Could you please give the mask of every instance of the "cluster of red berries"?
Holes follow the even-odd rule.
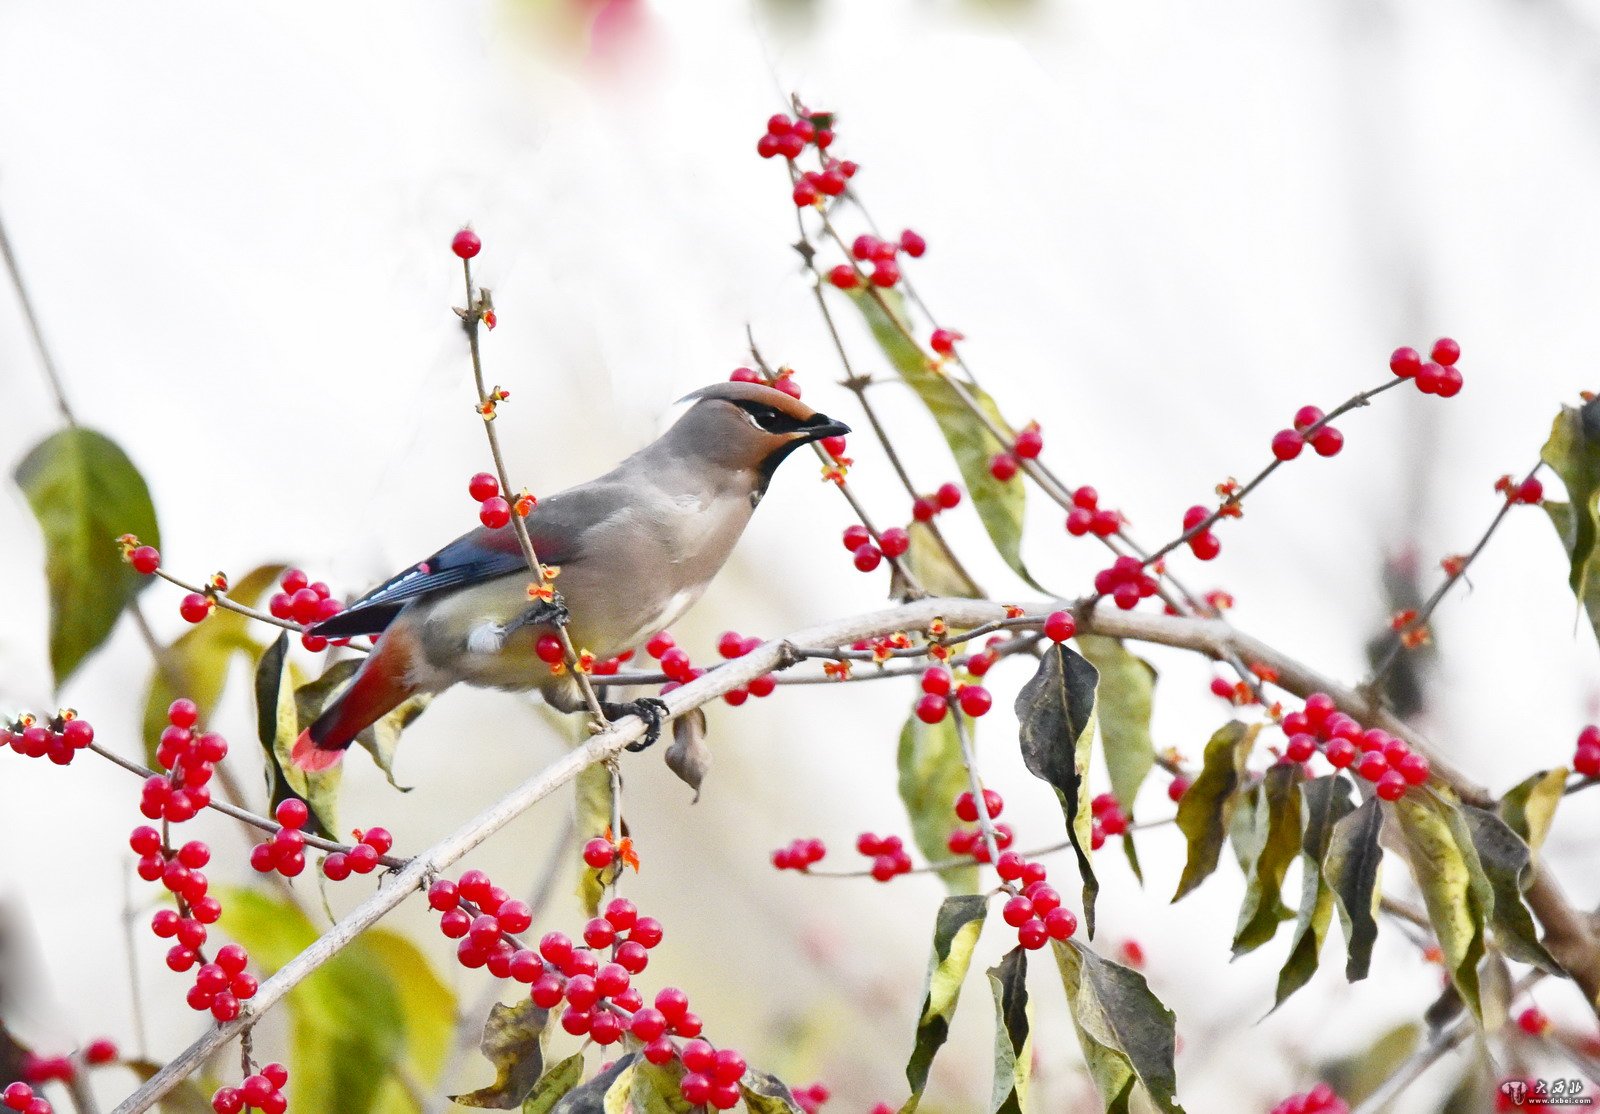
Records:
[[[210,1011],[219,1022],[231,1021],[238,1017],[242,1002],[252,998],[258,990],[258,980],[245,969],[249,961],[247,950],[238,944],[228,944],[219,949],[211,962],[202,963],[196,970],[195,979],[185,1001],[196,1011]],[[168,965],[172,966],[173,955],[169,952]]]
[[[866,277],[872,285],[882,288],[894,287],[903,275],[897,257],[902,252],[913,258],[921,257],[926,251],[926,240],[914,231],[908,229],[903,231],[898,241],[884,240],[869,234],[858,235],[851,244],[851,256],[864,265],[870,264],[871,268]],[[853,289],[859,285],[862,271],[852,264],[845,263],[834,266],[828,273],[828,281],[840,289]],[[939,329],[933,337],[934,350],[948,356],[958,335]]]
[[[1319,1083],[1308,1092],[1289,1096],[1273,1107],[1271,1114],[1349,1114],[1349,1108],[1345,1102],[1337,1096],[1330,1086],[1324,1083]]]
[[[1145,571],[1143,563],[1137,558],[1130,555],[1123,555],[1116,558],[1111,566],[1096,573],[1094,584],[1096,592],[1102,595],[1110,595],[1120,609],[1129,610],[1135,607],[1140,600],[1154,595],[1159,588],[1155,578]]]
[[[1003,483],[1011,480],[1017,473],[1022,459],[1036,459],[1042,451],[1042,433],[1037,422],[1031,422],[1018,433],[1009,451],[997,454],[991,459],[989,469],[992,476]],[[940,335],[945,330],[939,330],[934,335],[934,350],[949,354],[953,340],[959,338],[960,334],[947,334],[945,341],[946,347],[941,350],[939,345]],[[1092,492],[1093,489],[1079,489]],[[1093,511],[1091,506],[1091,523]]]
[[[1397,348],[1391,355],[1389,365],[1396,377],[1414,379],[1420,392],[1446,398],[1453,397],[1463,388],[1463,377],[1456,365],[1461,353],[1460,344],[1446,336],[1436,341],[1431,350],[1431,360],[1425,363],[1416,349],[1408,347]]]
[[[222,1087],[212,1097],[212,1107],[216,1114],[239,1114],[247,1108],[258,1110],[265,1114],[282,1114],[287,1108],[287,1102],[282,1089],[288,1084],[289,1074],[284,1064],[272,1063],[262,1068],[260,1072],[246,1077],[238,1088]]]
[[[1331,425],[1323,424],[1326,416],[1320,408],[1308,405],[1300,408],[1294,415],[1292,428],[1280,430],[1272,439],[1271,446],[1274,456],[1281,461],[1289,461],[1298,457],[1308,442],[1317,454],[1324,457],[1332,457],[1342,449],[1344,442],[1343,434]]]
[[[1091,826],[1091,850],[1099,850],[1107,837],[1124,835],[1128,829],[1128,821],[1114,795],[1110,793],[1102,793],[1094,797],[1091,802],[1092,821]]]
[[[24,1101],[31,1102],[35,1097],[30,1086],[51,1082],[73,1083],[78,1077],[78,1068],[71,1056],[41,1056],[30,1052],[25,1055],[21,1067],[19,1086],[28,1091],[25,1097],[20,1089],[17,1093]],[[89,1043],[84,1049],[82,1055],[84,1062],[90,1066],[102,1066],[116,1062],[120,1055],[116,1044],[107,1038],[99,1038]],[[28,1110],[27,1106],[13,1106],[7,1101],[7,1109]],[[11,1093],[9,1089],[2,1094],[9,1100]]]
[[[158,764],[169,773],[154,775],[147,779],[142,789],[140,810],[146,818],[176,823],[189,820],[210,803],[209,783],[217,765],[228,753],[228,743],[219,733],[197,731],[198,707],[193,701],[181,697],[170,705],[168,711],[169,725],[160,734],[156,755]]]
[[[1202,561],[1209,561],[1219,555],[1221,547],[1220,540],[1209,528],[1190,535],[1190,531],[1194,531],[1212,515],[1211,510],[1205,506],[1195,505],[1187,509],[1183,517],[1183,531],[1186,536],[1186,541],[1195,557]]]
[[[989,711],[993,703],[992,695],[984,686],[973,684],[954,685],[950,672],[942,666],[932,666],[924,672],[921,679],[922,696],[915,705],[914,712],[918,719],[927,724],[937,724],[945,718],[951,703],[955,703],[963,713],[974,718],[980,717]],[[986,671],[990,663],[986,660],[979,673]],[[969,661],[969,670],[973,662]]]
[[[258,872],[266,874],[275,871],[285,877],[294,877],[303,872],[306,864],[304,835],[301,830],[309,819],[309,809],[303,800],[290,798],[280,802],[275,811],[275,817],[281,826],[269,839],[253,848],[250,857],[250,866]]]
[[[138,826],[130,833],[129,846],[139,857],[135,872],[146,882],[159,882],[186,905],[188,915],[169,909],[159,910],[153,917],[151,927],[157,938],[178,940],[178,946],[195,952],[204,944],[207,934],[205,925],[215,923],[221,912],[220,902],[208,894],[208,880],[201,870],[210,861],[211,853],[208,845],[202,841],[190,841],[175,849],[165,844],[159,831],[151,826]],[[187,964],[172,969],[187,970]]]
[[[1572,764],[1573,770],[1580,775],[1590,778],[1600,778],[1600,727],[1590,725],[1583,728],[1578,736]]]
[[[791,367],[782,366],[770,382],[756,370],[748,367],[737,367],[729,376],[729,381],[767,385],[798,399],[802,397],[802,390]],[[829,441],[838,441],[842,452],[843,438],[830,438]]]
[[[669,679],[660,691],[664,694],[703,675],[707,671],[702,667],[694,666],[688,652],[677,645],[670,632],[662,631],[653,636],[645,645],[646,653],[658,661],[662,673]],[[769,674],[754,679],[746,686],[732,690],[724,696],[725,702],[735,706],[743,704],[749,696],[766,697],[776,690],[776,679]],[[756,640],[748,646],[741,642],[741,656],[761,644]],[[719,641],[719,649],[723,649],[723,643]]]
[[[9,745],[13,751],[25,757],[48,757],[52,763],[63,766],[69,764],[78,751],[88,747],[94,737],[94,730],[89,722],[80,718],[70,709],[63,709],[50,721],[41,724],[32,714],[25,713],[9,726],[0,727],[0,748]]]
[[[392,849],[393,839],[388,830],[381,827],[375,827],[362,831],[358,830],[354,834],[357,842],[348,852],[332,852],[325,857],[321,866],[324,876],[333,881],[341,881],[353,874],[364,875],[371,873],[380,863],[380,859]]]
[[[747,655],[762,645],[763,640],[756,636],[742,636],[736,631],[725,631],[719,637],[717,645],[718,653],[725,659],[731,660]],[[741,687],[728,691],[723,698],[725,702],[733,706],[743,705],[749,696],[763,698],[770,695],[776,689],[776,678],[771,674],[764,674]]]
[[[1089,534],[1103,538],[1115,535],[1121,528],[1124,520],[1122,514],[1117,510],[1099,507],[1097,490],[1091,486],[1085,485],[1077,488],[1072,494],[1073,509],[1069,513],[1065,522],[1066,531],[1072,536],[1079,537]]]
[[[1047,881],[1047,869],[1043,863],[1029,860],[1016,852],[1004,851],[995,861],[995,870],[1011,895],[1002,908],[1002,918],[1006,924],[1016,929],[1019,944],[1027,950],[1038,950],[1052,939],[1065,940],[1074,935],[1079,924],[1074,913],[1062,906],[1060,895]],[[973,798],[968,794],[963,796],[970,806]],[[958,798],[958,816],[962,812]]]
[[[990,849],[981,828],[954,828],[947,838],[947,848],[954,855],[972,857],[976,863],[987,864],[991,859]],[[1004,803],[1000,793],[985,788],[982,795],[986,813],[991,822],[997,850],[1004,853],[1014,840],[1014,833],[1008,824],[992,822],[1003,812]],[[979,817],[977,800],[970,791],[963,791],[954,801],[954,811],[957,818],[967,823],[976,823]]]
[[[527,959],[513,964],[517,949],[510,937],[527,930],[532,925],[532,909],[524,902],[513,898],[480,870],[468,870],[454,883],[444,879],[434,883],[428,894],[430,906],[441,913],[440,930],[448,938],[458,940],[457,959],[463,966],[472,969],[487,967],[495,977],[504,978],[526,969]],[[464,902],[478,910],[476,916],[463,906]]]
[[[1352,717],[1336,710],[1332,698],[1322,692],[1307,696],[1303,710],[1285,715],[1281,725],[1289,740],[1284,752],[1286,760],[1303,763],[1310,760],[1320,747],[1325,758],[1336,769],[1353,768],[1363,779],[1375,783],[1377,797],[1388,801],[1398,800],[1411,787],[1425,783],[1430,775],[1430,764],[1424,755],[1413,753],[1405,742],[1378,728],[1365,729]]]
[[[29,1084],[21,1082],[13,1082],[0,1093],[0,1100],[6,1109],[21,1114],[53,1114],[53,1106],[41,1095],[37,1095]]]
[[[852,553],[854,565],[859,572],[870,573],[876,569],[885,555],[895,560],[909,551],[910,539],[908,532],[904,528],[894,527],[883,530],[875,542],[869,530],[862,524],[852,524],[843,530],[842,539],[844,547]]]
[[[962,500],[962,489],[954,482],[945,482],[931,495],[918,496],[912,502],[912,516],[915,521],[927,523],[942,512],[958,506]]]
[[[492,474],[481,471],[470,478],[468,488],[470,496],[479,504],[479,520],[486,528],[494,530],[503,528],[509,524],[513,513],[520,517],[526,517],[537,504],[537,500],[527,491],[520,492],[514,500],[508,500],[501,492],[499,480]]]
[[[308,626],[327,620],[343,610],[343,604],[332,596],[329,586],[322,581],[312,582],[301,569],[288,569],[280,580],[280,590],[269,597],[268,610],[275,618]],[[329,639],[307,633],[302,635],[302,643],[308,651],[320,652],[329,646]]]
[[[804,1114],[818,1114],[822,1106],[830,1099],[831,1095],[829,1088],[819,1082],[806,1087],[798,1087],[790,1090],[796,1104]]]
[[[771,855],[772,866],[779,870],[791,869],[805,873],[809,867],[822,860],[826,854],[826,847],[822,840],[813,838],[797,838],[784,848],[775,849]]]
[[[863,832],[856,839],[856,849],[859,853],[872,859],[871,874],[876,881],[887,882],[898,875],[908,873],[912,868],[911,860],[899,836],[891,835],[881,836],[868,832]]]
[[[820,150],[825,150],[832,144],[834,137],[831,114],[804,114],[797,121],[784,114],[774,114],[767,122],[765,134],[758,140],[757,153],[765,160],[781,155],[790,162],[799,159],[807,145],[814,145]]]
[[[817,204],[824,197],[836,197],[844,193],[848,186],[848,180],[853,177],[858,168],[855,162],[824,157],[824,170],[803,172],[794,184],[791,196],[795,205],[800,208]]]
[[[1518,483],[1509,474],[1501,476],[1496,482],[1495,490],[1503,494],[1508,502],[1514,504],[1537,505],[1542,502],[1544,495],[1543,483],[1536,477],[1531,476]]]

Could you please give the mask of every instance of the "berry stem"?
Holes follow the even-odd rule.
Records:
[[[1474,546],[1460,563],[1451,571],[1417,611],[1416,615],[1400,630],[1396,631],[1394,639],[1366,682],[1360,688],[1375,699],[1389,671],[1395,664],[1404,648],[1404,635],[1408,632],[1425,629],[1432,615],[1455,584],[1463,579],[1468,569],[1481,554],[1517,501],[1507,496]],[[1534,478],[1543,465],[1541,460],[1526,475],[1523,482]]]
[[[999,862],[1000,850],[993,820],[990,814],[965,715],[956,707],[952,707],[949,712],[961,748],[963,763],[967,771],[970,790],[977,805],[977,819],[988,854],[988,863],[993,864]],[[1010,893],[1017,893],[1016,887],[1010,882],[1002,880],[1001,888]]]
[[[502,492],[513,491],[492,416],[494,403],[485,383],[479,340],[479,326],[489,306],[487,291],[480,291],[473,283],[470,258],[462,258],[467,308],[458,312],[469,343],[470,355],[483,425]],[[565,624],[556,624],[554,629],[562,644],[566,665],[577,684],[591,717],[602,731],[609,724],[586,671],[577,668],[578,656]],[[511,517],[511,523],[530,573],[542,586],[546,580],[523,515],[514,513]],[[554,602],[560,603],[559,592]]]
[[[163,567],[159,567],[151,574],[188,592],[208,596],[219,606],[252,619],[298,633],[303,633],[308,628],[291,620],[280,619],[268,613],[235,601],[225,591],[212,587],[205,587],[192,584],[176,576]],[[351,648],[360,650],[359,646]]]

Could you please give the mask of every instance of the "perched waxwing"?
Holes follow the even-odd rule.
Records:
[[[779,390],[760,384],[729,382],[706,387],[686,397],[691,405],[663,435],[603,476],[541,500],[525,520],[540,562],[561,568],[557,586],[568,614],[571,642],[603,659],[616,655],[672,623],[697,601],[732,551],[782,460],[803,444],[849,432],[848,428]],[[327,638],[379,635],[376,646],[347,687],[297,740],[292,759],[301,769],[320,770],[335,764],[359,733],[416,693],[437,693],[458,682],[512,690],[538,689],[549,704],[568,713],[583,708],[580,690],[570,673],[554,674],[534,651],[540,637],[554,632],[551,605],[528,599],[530,574],[513,528],[476,529],[395,576],[310,632]],[[604,705],[606,715],[643,714],[659,730],[659,700]]]

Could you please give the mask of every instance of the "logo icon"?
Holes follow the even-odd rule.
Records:
[[[1525,1081],[1517,1079],[1508,1079],[1500,1084],[1500,1091],[1506,1095],[1515,1106],[1522,1106],[1527,1095],[1528,1086]]]

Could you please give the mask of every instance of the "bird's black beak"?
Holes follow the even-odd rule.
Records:
[[[851,431],[851,427],[844,423],[827,417],[826,415],[818,414],[811,420],[817,424],[808,424],[804,430],[804,440],[808,442],[820,440],[828,437],[848,435]]]

